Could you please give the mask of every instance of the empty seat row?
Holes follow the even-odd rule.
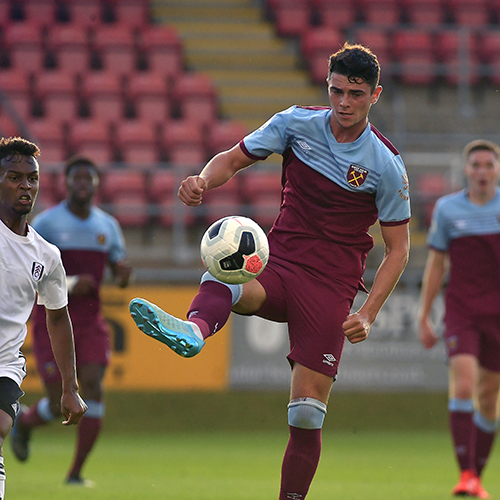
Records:
[[[150,222],[155,222],[165,226],[172,226],[177,212],[184,210],[176,195],[181,181],[185,176],[185,171],[179,169],[154,167],[146,171],[137,170],[132,168],[111,168],[101,169],[101,180],[96,202],[117,217],[120,223],[125,227],[136,226],[143,227]],[[185,210],[188,224],[199,223],[207,225],[227,214],[240,214],[252,217],[265,228],[270,228],[278,212],[281,198],[281,189],[280,172],[257,170],[248,174],[236,177],[219,189],[206,193],[202,207],[196,210]],[[40,175],[40,189],[36,210],[40,211],[62,200],[65,194],[63,172],[42,169]]]
[[[27,22],[23,23],[10,23],[2,27],[0,34],[1,65],[5,67],[29,68],[33,71],[56,68],[72,73],[84,72],[90,69],[104,69],[120,74],[127,74],[137,70],[149,70],[163,75],[175,77],[183,68],[183,53],[181,40],[177,31],[169,26],[147,25],[136,31],[127,26],[119,24],[102,26],[98,29],[87,28],[73,23],[52,26],[43,28]]]
[[[217,119],[218,108],[217,93],[210,77],[204,73],[184,72],[173,82],[160,74],[148,72],[137,72],[124,78],[110,71],[96,71],[76,76],[56,70],[37,73],[29,73],[12,69],[0,71],[0,88],[10,99],[20,116],[28,119],[33,116],[38,116],[69,121],[82,117],[92,117],[115,123],[128,118],[138,118],[156,123],[160,123],[175,117],[196,118],[203,123],[211,123]]]
[[[446,24],[462,26],[476,26],[497,25],[500,20],[500,2],[496,0],[356,0],[352,1],[336,0],[267,0],[267,6],[271,18],[275,23],[278,34],[285,36],[299,36],[312,25],[329,27],[345,30],[357,23],[361,23],[386,26],[393,26],[398,24],[421,25],[441,25]]]
[[[470,83],[478,83],[482,78],[498,86],[500,79],[499,63],[500,59],[500,30],[496,29],[466,31],[440,28],[395,28],[389,29],[360,26],[350,32],[350,40],[367,46],[376,54],[382,66],[384,77],[394,75],[409,84],[428,84],[441,79],[452,85],[456,85],[461,77]],[[320,84],[324,83],[329,55],[342,46],[346,38],[340,31],[327,28],[315,28],[305,33],[301,40],[301,53],[310,70],[313,81]]]
[[[0,0],[0,24],[13,21],[18,22],[26,21],[44,26],[49,26],[56,23],[74,22],[84,26],[99,26],[105,23],[120,23],[135,27],[142,26],[150,21],[150,0],[66,0],[62,1],[52,0]]]
[[[120,162],[128,163],[146,169],[159,162],[169,162],[173,164],[193,166],[197,168],[212,156],[237,144],[248,132],[248,128],[239,122],[228,120],[216,121],[206,128],[198,120],[173,120],[165,122],[160,126],[141,120],[126,120],[111,126],[103,121],[92,119],[77,120],[69,124],[43,118],[30,120],[25,131],[20,131],[4,112],[0,114],[0,128],[3,135],[11,136],[21,134],[32,138],[41,147],[41,161],[46,163],[61,162],[74,154],[88,155],[101,164]]]

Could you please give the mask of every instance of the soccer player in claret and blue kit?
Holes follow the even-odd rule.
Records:
[[[458,496],[490,497],[479,480],[488,459],[499,424],[497,406],[500,390],[500,193],[498,185],[500,177],[500,148],[492,142],[479,139],[468,144],[463,150],[467,188],[437,200],[428,239],[429,251],[421,292],[420,325],[420,338],[425,348],[431,349],[438,341],[431,319],[432,306],[443,285],[449,268],[445,299],[444,338],[449,360],[449,422],[461,478],[451,493]]]
[[[141,330],[168,345],[181,356],[190,357],[201,351],[207,337],[212,335],[225,324],[231,312],[244,315],[255,315],[278,322],[287,322],[290,341],[291,395],[288,407],[289,439],[282,465],[280,500],[305,498],[319,462],[321,447],[321,432],[331,389],[336,376],[346,337],[353,344],[366,340],[371,325],[395,286],[407,262],[409,250],[409,224],[410,212],[407,175],[400,155],[387,139],[367,121],[371,106],[378,101],[382,88],[379,84],[380,67],[376,56],[364,46],[347,44],[330,57],[327,83],[331,107],[312,107],[294,106],[277,114],[231,149],[220,153],[210,160],[199,175],[189,176],[181,184],[178,197],[185,205],[194,206],[201,204],[205,192],[225,184],[239,171],[274,153],[283,155],[281,208],[269,235],[270,259],[264,271],[255,279],[243,285],[226,285],[205,274],[187,314],[187,321],[176,318],[144,299],[138,298],[131,301],[130,308],[133,318]],[[351,313],[351,307],[358,290],[364,288],[362,279],[367,254],[374,244],[368,230],[379,218],[385,251],[370,293],[360,309]]]
[[[43,237],[59,248],[66,271],[69,300],[68,308],[73,322],[78,380],[88,408],[78,427],[76,448],[73,462],[65,480],[67,484],[81,486],[92,486],[93,482],[82,477],[81,471],[99,436],[105,411],[105,403],[103,399],[103,379],[110,355],[109,329],[102,312],[100,288],[108,266],[115,281],[121,288],[128,285],[131,272],[125,258],[126,250],[122,231],[116,219],[93,204],[99,185],[98,168],[90,158],[77,156],[68,160],[65,165],[66,199],[35,217],[32,224]],[[39,374],[44,384],[47,395],[28,408],[22,408],[15,425],[11,443],[14,454],[21,462],[29,458],[29,445],[33,430],[58,418],[60,411],[61,374],[54,361],[47,332],[45,310],[36,306],[33,313],[33,349]]]

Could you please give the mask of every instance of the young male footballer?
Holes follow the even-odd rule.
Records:
[[[77,424],[87,408],[78,393],[72,325],[68,314],[66,276],[58,249],[43,239],[27,222],[27,216],[32,211],[38,192],[39,166],[37,159],[40,153],[38,146],[22,138],[0,138],[0,500],[4,500],[5,488],[5,475],[2,452],[3,444],[13,425],[20,408],[19,398],[24,394],[20,386],[26,374],[26,361],[21,351],[27,332],[27,323],[35,301],[44,306],[47,316],[47,324],[54,356],[62,376],[62,389],[60,397],[61,412],[64,417],[63,425]]]
[[[330,392],[335,379],[346,337],[353,344],[366,340],[371,325],[399,279],[408,259],[410,210],[407,178],[403,162],[398,152],[385,137],[368,122],[369,108],[378,101],[382,88],[379,84],[380,67],[376,56],[363,46],[346,44],[330,58],[327,82],[331,107],[294,106],[277,114],[231,149],[220,153],[210,160],[199,175],[190,176],[180,183],[179,198],[187,206],[198,206],[206,190],[217,188],[227,182],[239,171],[274,153],[283,155],[281,209],[269,234],[270,258],[265,270],[255,279],[243,285],[225,285],[205,273],[198,294],[193,300],[185,321],[172,317],[144,299],[134,299],[130,305],[132,316],[141,330],[168,345],[181,356],[193,356],[201,350],[205,340],[225,324],[231,311],[245,315],[256,315],[270,320],[288,323],[290,343],[291,391],[288,413],[290,435],[282,465],[280,500],[305,498],[319,462],[321,447],[321,432]],[[362,279],[367,255],[374,243],[367,231],[379,218],[386,250],[368,298],[357,312],[350,312],[357,291],[364,288]]]
[[[453,490],[453,495],[489,498],[480,481],[481,474],[490,454],[499,423],[497,406],[500,390],[500,234],[500,147],[486,140],[475,140],[464,147],[466,188],[437,200],[427,241],[430,248],[421,291],[420,338],[425,348],[431,349],[438,340],[430,317],[434,301],[443,285],[449,267],[449,274],[445,301],[444,338],[449,360],[449,423],[454,445],[454,450],[460,471],[460,480]]]

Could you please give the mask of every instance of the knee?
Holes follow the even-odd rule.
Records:
[[[289,402],[288,409],[288,422],[290,426],[305,429],[321,429],[323,425],[324,419],[327,412],[327,405],[313,398],[296,398]]]

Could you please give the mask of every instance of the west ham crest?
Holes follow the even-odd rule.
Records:
[[[33,262],[32,269],[32,277],[35,282],[38,282],[42,278],[44,270],[44,266],[41,263],[37,262]]]
[[[355,164],[351,164],[348,171],[347,176],[347,181],[351,186],[356,188],[361,186],[365,181],[368,174],[368,170]]]

